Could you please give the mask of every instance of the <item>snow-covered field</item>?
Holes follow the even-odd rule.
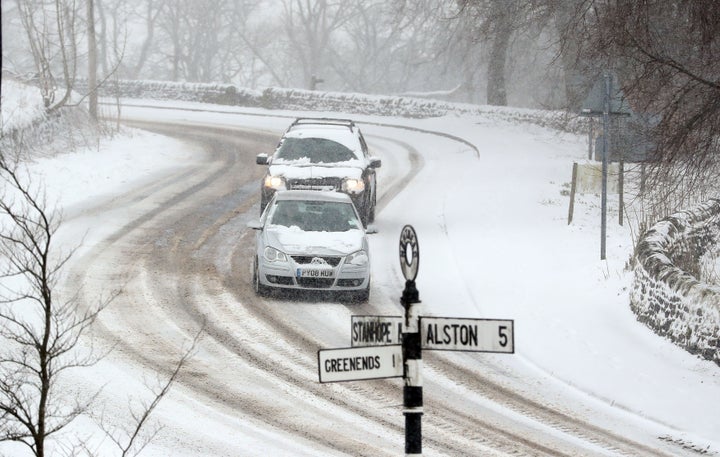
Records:
[[[515,320],[515,354],[458,354],[469,363],[481,359],[536,389],[535,395],[546,397],[550,403],[592,404],[598,425],[611,429],[630,422],[634,427],[621,431],[631,437],[635,430],[642,430],[660,439],[681,442],[712,455],[720,453],[720,410],[713,406],[720,397],[720,367],[681,350],[636,321],[627,301],[631,276],[624,268],[632,249],[630,229],[616,225],[616,212],[608,216],[607,261],[600,261],[600,232],[599,195],[579,195],[573,224],[567,225],[568,197],[561,193],[570,180],[573,161],[582,161],[587,155],[586,138],[531,125],[500,121],[491,116],[449,117],[419,120],[355,116],[372,147],[391,155],[393,140],[418,145],[424,168],[376,215],[379,232],[370,239],[373,262],[373,297],[399,297],[403,283],[396,252],[401,226],[412,223],[419,237],[421,257],[418,284],[424,315]],[[123,223],[122,207],[94,218],[83,214],[83,209],[101,204],[112,208],[113,196],[194,160],[192,147],[173,139],[130,129],[126,135],[102,142],[101,146],[36,161],[30,168],[44,180],[47,191],[64,211],[69,224],[61,229],[60,240],[68,247],[82,240],[85,250]],[[156,419],[167,426],[143,455],[169,455],[163,434],[195,430],[218,442],[230,442],[250,455],[293,454],[292,438],[272,435],[263,440],[255,425],[239,423],[233,428],[210,431],[192,424],[204,421],[202,407],[187,415],[188,399],[171,395]],[[222,108],[192,103],[165,103],[162,110],[125,107],[122,114],[130,118],[260,129],[280,134],[292,118],[305,113]],[[410,166],[407,157],[384,156],[379,175],[382,183],[383,172]],[[118,370],[113,377],[127,376],[126,385],[137,385],[139,373]],[[430,134],[416,129],[455,135],[478,148]],[[0,454],[14,455],[17,448],[0,446]],[[388,314],[398,314],[397,304],[388,303]],[[610,208],[616,208],[616,196],[610,196]],[[430,384],[433,374],[430,370],[423,375]],[[337,341],[337,346],[348,346],[349,341]],[[338,113],[310,113],[346,117]],[[182,110],[189,107],[212,112]]]

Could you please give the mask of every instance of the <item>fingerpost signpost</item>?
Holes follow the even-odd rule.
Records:
[[[415,282],[419,266],[419,246],[417,236],[412,226],[406,224],[401,231],[399,247],[399,253],[401,269],[406,280],[405,286],[401,298],[401,303],[405,311],[404,324],[402,335],[402,348],[404,367],[403,413],[405,417],[405,454],[409,456],[422,455],[422,437],[421,422],[423,411],[422,365],[421,334],[419,326],[420,305],[419,294]]]
[[[514,354],[514,321],[510,319],[476,319],[420,316],[420,298],[415,282],[419,265],[419,246],[417,236],[413,227],[406,224],[400,234],[399,253],[401,270],[406,281],[400,300],[405,316],[351,316],[351,348],[322,349],[318,351],[318,370],[320,383],[400,377],[404,378],[403,401],[403,413],[405,417],[405,456],[422,456],[422,433],[421,422],[423,410],[422,349],[433,350],[503,353]]]

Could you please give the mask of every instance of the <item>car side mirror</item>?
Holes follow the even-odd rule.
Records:
[[[268,163],[268,155],[265,153],[261,153],[256,156],[256,164],[261,165],[267,165]]]
[[[371,224],[367,226],[366,231],[365,229],[366,234],[374,234],[378,233],[377,227],[373,224]]]
[[[263,227],[259,219],[255,219],[257,220],[253,220],[247,223],[247,227],[252,229],[255,230],[261,230]]]
[[[371,157],[370,160],[370,165],[369,163],[370,168],[380,168],[381,166],[381,159],[380,159],[376,157]]]

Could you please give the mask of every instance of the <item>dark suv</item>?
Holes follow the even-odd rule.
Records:
[[[276,190],[331,190],[343,192],[349,195],[361,216],[364,225],[374,221],[376,201],[376,174],[375,169],[381,167],[381,160],[368,154],[368,147],[360,130],[352,120],[324,118],[298,118],[291,124],[283,135],[274,153],[270,156],[264,153],[257,155],[256,164],[268,165],[268,170],[261,183],[261,214]]]

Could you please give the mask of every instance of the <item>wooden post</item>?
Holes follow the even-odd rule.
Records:
[[[577,182],[577,173],[578,165],[575,161],[573,164],[571,185],[570,196],[569,208],[568,217],[568,226],[572,222],[574,210],[574,202],[576,190]]]
[[[624,158],[623,149],[622,146],[619,150],[619,166],[618,189],[619,196],[618,221],[619,225],[623,227],[624,211]]]

